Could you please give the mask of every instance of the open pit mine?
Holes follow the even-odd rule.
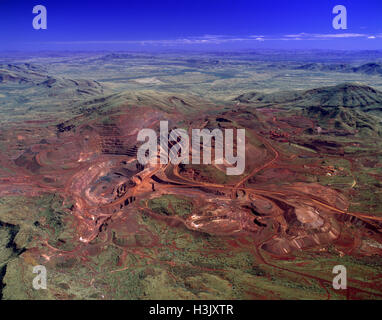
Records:
[[[59,87],[53,92],[58,99],[69,99],[72,108],[63,121],[41,116],[25,120],[16,117],[11,121],[4,121],[0,128],[0,235],[3,246],[0,252],[2,297],[12,299],[365,299],[381,299],[382,213],[379,200],[381,182],[378,122],[376,116],[382,102],[380,92],[364,85],[346,84],[305,91],[282,92],[276,95],[251,92],[219,102],[206,100],[190,94],[143,92],[104,93],[100,96],[74,99],[72,86],[88,86],[101,91],[99,82],[70,82],[70,94],[62,96]],[[212,138],[210,146],[212,158],[210,164],[177,163],[156,161],[142,164],[136,155],[143,142],[137,139],[141,128],[154,130],[160,146],[161,121],[168,121],[169,130],[180,129],[190,133],[192,129],[221,130],[232,129],[235,137],[238,130],[245,129],[245,168],[240,175],[226,175],[233,164],[214,157],[217,144]],[[47,290],[35,291],[31,286],[34,275],[31,271],[34,265],[43,265],[48,269],[49,283]],[[335,290],[332,285],[333,266],[347,266],[348,290]],[[166,135],[167,149],[175,143]],[[233,146],[234,153],[240,149],[236,139]],[[189,149],[199,147],[203,158],[203,143]],[[14,76],[23,69],[12,68]],[[155,157],[160,158],[159,146]]]

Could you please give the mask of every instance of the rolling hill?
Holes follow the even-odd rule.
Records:
[[[324,87],[302,91],[285,91],[268,94],[256,92],[251,92],[243,94],[233,100],[242,103],[249,104],[258,107],[273,106],[282,107],[287,109],[300,108],[302,113],[306,115],[310,118],[317,121],[320,126],[325,127],[332,126],[336,129],[348,132],[360,132],[368,134],[381,134],[380,128],[382,116],[382,93],[372,87],[357,83],[345,83],[334,86]]]

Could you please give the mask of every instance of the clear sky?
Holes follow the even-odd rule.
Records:
[[[271,48],[278,49],[382,49],[382,0],[226,0],[108,0],[104,1],[70,0],[0,0],[0,50],[145,50],[190,49],[223,50]],[[32,8],[39,4],[46,6],[48,13],[48,30],[34,30],[32,26],[33,15]],[[332,21],[335,16],[332,12],[333,7],[338,4],[347,6],[348,30],[335,30],[332,26]]]

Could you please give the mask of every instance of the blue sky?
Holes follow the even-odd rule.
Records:
[[[205,50],[268,49],[382,49],[382,0],[261,0],[159,0],[155,1],[135,0],[80,1],[66,0],[0,0],[0,50],[159,50],[176,49]],[[48,13],[48,30],[33,30],[32,23],[33,18],[32,7],[39,4],[46,6]],[[348,12],[348,30],[333,30],[332,19],[336,16],[332,12],[333,7],[338,4],[345,5]]]

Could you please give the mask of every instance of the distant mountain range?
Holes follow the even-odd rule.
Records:
[[[346,72],[351,73],[359,73],[369,75],[382,75],[382,63],[377,63],[371,62],[373,63],[367,63],[356,67],[346,64],[333,64],[311,63],[302,65],[294,68],[297,70],[320,71]]]

